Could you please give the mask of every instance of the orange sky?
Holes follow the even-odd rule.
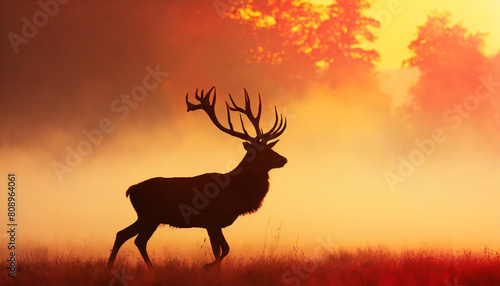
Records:
[[[227,67],[217,65],[219,40],[226,36],[215,33],[216,40],[200,44],[195,40],[207,31],[176,17],[175,9],[184,5],[150,2],[143,6],[115,7],[109,3],[100,6],[76,1],[65,8],[15,55],[5,36],[0,47],[1,59],[8,63],[1,70],[2,99],[8,106],[2,124],[19,127],[6,133],[0,146],[1,175],[13,171],[18,175],[19,224],[20,250],[47,246],[51,253],[72,253],[107,256],[117,232],[133,222],[137,216],[124,193],[129,186],[151,177],[191,176],[207,172],[226,172],[244,155],[240,141],[219,132],[203,114],[185,112],[184,93],[217,84],[220,102],[229,91],[241,100],[243,86],[247,87],[252,97],[262,93],[265,123],[272,121],[272,105],[288,118],[288,128],[274,149],[290,161],[284,168],[270,172],[271,189],[258,213],[241,217],[224,232],[234,254],[258,255],[279,236],[280,249],[286,251],[297,245],[309,254],[321,245],[353,247],[385,245],[392,249],[431,247],[449,249],[472,248],[500,248],[499,208],[500,164],[481,142],[468,133],[467,127],[448,133],[449,137],[409,178],[392,191],[383,174],[397,169],[400,156],[408,156],[416,147],[411,132],[403,134],[396,132],[400,126],[397,119],[389,120],[370,104],[356,86],[343,86],[333,90],[320,85],[313,85],[304,92],[289,94],[271,94],[270,87],[245,84],[258,74],[246,74],[235,68],[233,78],[225,78],[217,73]],[[398,106],[407,99],[407,90],[417,79],[416,73],[399,70],[401,61],[409,57],[408,45],[415,37],[418,25],[425,23],[428,13],[437,9],[451,11],[454,21],[462,21],[471,31],[489,32],[484,50],[487,55],[498,53],[500,45],[500,27],[492,24],[500,13],[500,1],[420,1],[401,1],[401,11],[382,27],[374,46],[382,56],[376,70],[397,70],[392,73],[381,73],[381,90],[393,99],[391,107]],[[153,257],[162,257],[166,252],[181,257],[189,253],[203,260],[206,232],[200,229],[180,230],[162,227],[154,234],[149,246]],[[104,118],[111,118],[116,128],[60,182],[52,168],[53,162],[64,162],[68,146],[74,148],[85,138],[81,129],[92,130]],[[157,63],[169,74],[125,120],[120,120],[110,107],[113,101],[142,82],[146,66],[155,67]],[[5,9],[0,9],[1,35],[20,30],[22,16],[38,10],[34,3],[28,10],[19,5],[8,18]],[[375,1],[372,12],[379,13],[392,1]],[[131,240],[126,245],[129,255],[139,255]],[[191,17],[198,17],[202,13],[186,9]],[[6,202],[6,193],[2,192],[0,202]],[[341,96],[360,93],[353,99]],[[184,22],[188,34],[178,26]],[[0,236],[1,244],[5,243],[6,236]],[[191,45],[180,45],[172,39]],[[216,18],[214,12],[205,17]]]

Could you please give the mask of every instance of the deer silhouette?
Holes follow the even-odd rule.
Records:
[[[279,137],[285,130],[287,122],[282,115],[279,117],[275,106],[275,121],[273,127],[266,133],[259,127],[262,109],[262,104],[260,94],[258,111],[255,117],[252,111],[248,92],[244,88],[245,102],[245,108],[237,106],[229,93],[231,104],[226,101],[227,117],[229,128],[224,127],[217,118],[215,111],[216,91],[214,85],[205,96],[202,89],[200,97],[196,89],[195,97],[200,104],[190,103],[186,94],[187,111],[204,110],[216,127],[225,133],[243,140],[243,145],[246,151],[245,156],[235,169],[225,174],[215,173],[209,173],[193,177],[173,178],[153,178],[132,186],[126,191],[126,196],[129,197],[138,217],[137,221],[117,233],[113,248],[107,265],[108,269],[112,267],[121,246],[128,240],[137,235],[135,243],[148,267],[152,269],[152,265],[146,249],[147,242],[160,224],[167,224],[173,227],[182,228],[190,228],[194,227],[205,228],[208,233],[215,261],[206,265],[206,268],[216,265],[220,267],[220,263],[229,252],[229,246],[224,237],[222,229],[232,224],[239,216],[255,212],[261,207],[263,200],[269,189],[269,177],[268,173],[271,169],[283,167],[287,163],[287,159],[272,150],[278,141],[269,142]],[[243,132],[235,131],[231,120],[231,112],[239,113]],[[245,115],[255,129],[255,136],[250,136],[245,128],[241,114]],[[209,97],[214,91],[212,103]]]

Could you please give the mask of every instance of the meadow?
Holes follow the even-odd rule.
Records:
[[[148,271],[143,261],[137,258],[131,258],[126,255],[119,256],[113,270],[105,272],[106,258],[82,258],[66,255],[43,257],[27,254],[20,256],[17,278],[8,278],[6,267],[1,268],[0,285],[222,285],[389,285],[442,285],[449,286],[468,285],[500,285],[500,258],[498,252],[485,249],[481,252],[463,251],[419,250],[406,250],[399,252],[394,252],[382,247],[367,247],[354,250],[340,248],[326,252],[319,258],[309,259],[300,251],[296,249],[286,254],[250,257],[234,257],[230,255],[222,264],[221,269],[204,270],[203,265],[206,261],[196,261],[190,262],[173,258],[162,258],[154,257],[155,271]]]

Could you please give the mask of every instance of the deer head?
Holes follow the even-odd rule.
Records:
[[[229,128],[222,125],[217,118],[215,111],[216,97],[216,91],[214,85],[205,96],[203,91],[198,96],[198,89],[196,90],[195,97],[199,102],[199,104],[194,104],[188,101],[188,93],[186,97],[187,111],[194,111],[200,109],[204,110],[216,127],[225,133],[244,140],[243,145],[247,153],[243,161],[252,162],[251,166],[258,169],[268,171],[271,169],[283,167],[287,163],[287,159],[272,150],[279,140],[271,141],[276,139],[285,131],[287,123],[286,119],[282,115],[278,116],[277,110],[275,105],[275,121],[273,126],[269,131],[265,132],[260,127],[260,122],[262,111],[262,104],[260,94],[259,95],[259,105],[257,115],[252,112],[250,100],[247,90],[244,88],[245,102],[245,109],[237,105],[229,93],[230,103],[226,102],[227,119]],[[231,121],[231,111],[239,113],[243,133],[235,130]],[[247,131],[244,124],[242,115],[245,115],[252,125],[255,131],[256,136],[251,136]],[[214,92],[212,101],[210,101],[210,94]]]

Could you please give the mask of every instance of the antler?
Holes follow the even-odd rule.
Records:
[[[265,144],[269,141],[275,139],[283,133],[286,127],[286,117],[283,125],[283,118],[282,114],[278,126],[278,116],[276,106],[275,109],[275,122],[273,127],[267,132],[265,134],[259,125],[262,111],[262,106],[260,94],[259,95],[259,108],[256,116],[254,116],[251,108],[250,99],[247,90],[244,88],[245,100],[245,107],[244,109],[236,105],[231,95],[229,94],[232,106],[226,102],[226,109],[229,128],[224,127],[218,120],[215,113],[216,93],[215,86],[213,86],[205,96],[202,89],[200,97],[198,94],[198,89],[196,90],[195,97],[201,104],[193,104],[188,101],[188,93],[186,96],[187,111],[194,111],[200,109],[204,110],[217,128],[230,135],[250,142],[254,144],[258,143]],[[243,129],[243,133],[235,131],[232,125],[230,111],[235,111],[240,113],[240,121]],[[252,124],[256,133],[255,138],[249,135],[245,127],[241,114],[245,114]],[[212,102],[210,104],[210,97],[212,90],[214,90],[214,94]]]
[[[278,115],[276,105],[275,107],[275,122],[273,126],[269,131],[264,134],[263,133],[263,138],[262,143],[267,143],[267,142],[277,138],[278,137],[285,131],[287,125],[287,121],[285,117],[283,125],[283,115],[280,115],[280,122],[278,127]]]

